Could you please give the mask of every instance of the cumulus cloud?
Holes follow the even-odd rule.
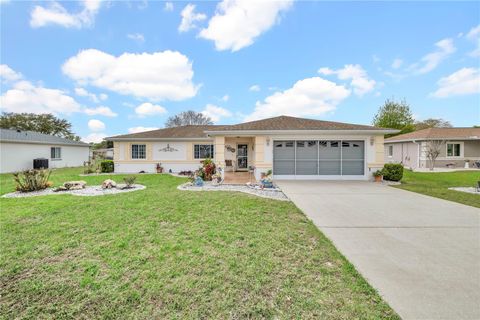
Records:
[[[475,43],[476,47],[473,51],[469,52],[469,55],[473,57],[480,57],[480,25],[474,27],[467,33],[466,38]]]
[[[159,115],[167,113],[167,111],[164,107],[147,102],[140,105],[135,108],[135,113],[140,117],[152,116]]]
[[[139,127],[134,127],[128,128],[128,133],[135,133],[149,131],[156,130],[160,128],[154,127],[149,127],[137,126]]]
[[[439,41],[435,44],[436,50],[433,51],[425,55],[419,62],[412,65],[408,68],[411,71],[416,74],[424,74],[429,72],[433,70],[443,61],[456,51],[456,49],[451,38],[447,38]]]
[[[321,74],[326,75],[335,75],[341,80],[350,80],[350,84],[353,90],[356,95],[361,96],[373,90],[374,90],[376,82],[375,80],[369,78],[367,72],[358,64],[354,65],[350,64],[344,66],[344,68],[333,70],[329,68],[321,68],[317,71]]]
[[[181,16],[182,18],[181,23],[177,29],[181,32],[185,32],[197,27],[195,22],[199,22],[204,20],[208,17],[205,14],[201,13],[195,13],[195,8],[196,6],[192,4],[187,4],[183,10],[182,9]]]
[[[207,104],[205,108],[201,113],[206,116],[210,118],[213,122],[217,123],[222,118],[227,117],[231,117],[232,113],[226,109],[212,104]]]
[[[164,6],[164,10],[166,11],[170,11],[170,12],[174,10],[174,6],[172,2],[166,2]]]
[[[109,97],[105,94],[101,94],[98,96],[94,94],[89,92],[86,89],[78,87],[74,89],[75,94],[79,96],[86,97],[87,97],[92,101],[96,103],[97,103],[101,100],[105,100]]]
[[[186,56],[176,51],[168,51],[136,54],[132,53],[124,53],[117,57],[95,49],[87,49],[68,59],[62,67],[63,73],[83,85],[87,84],[112,91],[124,95],[131,95],[156,101],[163,100],[183,100],[195,96],[199,87],[192,82],[193,75],[192,64]]]
[[[31,13],[30,25],[34,28],[43,27],[49,25],[59,25],[68,28],[79,28],[92,26],[95,18],[100,8],[101,2],[100,0],[81,0],[82,10],[76,13],[70,13],[59,3],[55,1],[51,2],[48,7],[35,6]]]
[[[103,106],[98,106],[100,107],[92,108],[87,108],[83,111],[88,115],[91,116],[95,115],[99,115],[109,117],[114,117],[118,116],[118,114],[112,111],[109,107]]]
[[[107,137],[107,135],[103,133],[91,133],[85,137],[82,137],[82,141],[89,143],[100,143],[103,139]]]
[[[95,119],[93,119],[88,121],[88,126],[91,131],[96,131],[94,132],[102,131],[104,130],[106,126],[105,125],[102,121]]]
[[[291,7],[293,0],[281,1],[262,1],[240,0],[225,0],[217,5],[215,15],[209,20],[208,27],[201,30],[198,37],[214,41],[217,50],[227,50],[236,51],[249,46],[263,33],[269,30],[280,18],[280,14]]]
[[[277,92],[269,96],[262,102],[257,102],[254,112],[246,117],[246,121],[261,119],[280,115],[303,116],[318,116],[334,110],[336,106],[350,95],[350,90],[343,86],[319,77],[313,77],[297,81],[292,87],[286,90]]]
[[[261,89],[259,85],[252,85],[249,89],[249,91],[257,92],[261,90],[259,89]]]
[[[438,98],[445,98],[458,95],[479,94],[480,92],[480,68],[463,68],[445,77],[441,78],[438,82],[438,89],[431,95]]]
[[[127,38],[130,39],[139,43],[141,43],[145,42],[145,38],[143,34],[139,33],[130,33],[132,34],[127,34]]]
[[[16,81],[22,79],[22,77],[21,73],[19,73],[10,68],[9,66],[5,64],[1,64],[0,67],[0,79],[4,81],[11,82]]]
[[[0,98],[0,105],[2,110],[8,112],[25,112],[41,114],[42,113],[67,114],[81,111],[81,107],[76,100],[68,95],[62,90],[46,88],[34,85],[28,81],[19,81],[13,85],[13,87],[5,92]]]

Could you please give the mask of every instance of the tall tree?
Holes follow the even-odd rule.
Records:
[[[446,120],[440,119],[442,118],[436,119],[434,118],[430,118],[425,120],[415,122],[415,130],[420,130],[430,128],[451,128],[452,126],[450,122]]]
[[[384,104],[379,110],[375,116],[373,120],[373,125],[377,127],[396,129],[400,130],[399,134],[411,132],[415,130],[413,116],[411,112],[409,104],[404,100],[398,102],[393,100],[387,99]],[[397,135],[392,133],[391,135],[387,135],[387,137]]]
[[[176,127],[186,125],[212,125],[213,123],[210,117],[205,116],[204,114],[189,110],[168,118],[167,122],[165,123],[165,127],[169,128],[172,127]]]
[[[75,135],[71,130],[72,124],[67,120],[58,118],[51,114],[18,113],[12,113],[14,112],[7,113],[3,112],[0,117],[0,128],[7,129],[13,129],[29,131],[33,131],[69,139],[79,141],[80,137]]]

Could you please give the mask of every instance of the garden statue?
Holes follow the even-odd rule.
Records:
[[[203,180],[200,176],[196,176],[193,183],[194,186],[201,187],[204,185],[204,181]]]

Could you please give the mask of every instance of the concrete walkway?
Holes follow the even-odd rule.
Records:
[[[316,225],[335,245],[402,318],[407,319],[480,319],[480,209],[451,202],[370,182],[324,181],[275,181],[285,193]]]

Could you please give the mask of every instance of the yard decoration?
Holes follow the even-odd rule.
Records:
[[[212,179],[212,175],[216,173],[216,169],[215,165],[211,159],[206,159],[202,161],[201,160],[202,166],[198,171],[198,175],[205,181],[211,181]]]
[[[162,166],[161,167],[161,163],[157,163],[156,168],[156,172],[159,173],[163,173],[163,169],[164,170]]]
[[[13,173],[13,178],[15,182],[17,191],[25,192],[29,192],[33,191],[42,190],[52,186],[52,182],[48,180],[51,172],[49,170],[41,169],[39,170],[34,169],[30,170],[26,170],[21,172]]]
[[[80,190],[85,188],[87,184],[87,182],[82,180],[78,181],[68,181],[63,183],[63,185],[58,187],[53,190],[55,192],[67,191],[72,190]]]
[[[193,184],[194,186],[201,187],[204,185],[204,181],[203,180],[200,176],[196,176],[194,179]]]
[[[106,179],[108,180],[103,181],[102,186],[101,184],[102,189],[108,189],[115,188],[117,185],[118,184],[114,181],[110,179]]]

